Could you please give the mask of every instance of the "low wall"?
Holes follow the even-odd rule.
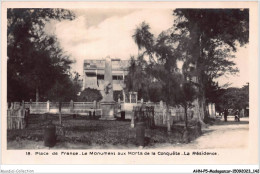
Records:
[[[61,105],[61,113],[66,114],[85,114],[91,112],[95,112],[96,115],[101,115],[102,113],[99,103],[95,102],[76,102],[70,101],[72,102],[62,102]],[[30,109],[30,113],[35,114],[42,114],[47,113],[58,114],[59,112],[59,103],[57,102],[52,102],[49,101],[45,102],[25,102],[25,108],[26,108]]]

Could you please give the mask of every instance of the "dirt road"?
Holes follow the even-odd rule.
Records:
[[[249,130],[249,118],[241,118],[239,123],[234,121],[234,117],[228,117],[228,122],[224,122],[223,118],[217,123],[211,126],[208,126],[208,128],[203,129],[203,135],[194,141],[184,145],[182,144],[171,145],[169,144],[165,144],[160,147],[156,147],[159,148],[169,149],[175,147],[176,147],[180,149],[212,149],[219,148],[217,149],[232,148],[241,148],[246,147],[248,146]]]

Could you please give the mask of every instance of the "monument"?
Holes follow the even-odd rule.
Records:
[[[106,57],[105,60],[105,66],[104,83],[104,90],[105,94],[103,97],[103,98],[100,103],[100,106],[102,110],[102,115],[100,119],[101,120],[113,120],[117,119],[114,116],[114,108],[115,102],[113,99],[113,89],[112,72],[112,65],[110,57]]]

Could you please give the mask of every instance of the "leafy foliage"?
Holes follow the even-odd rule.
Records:
[[[192,60],[188,61],[196,65],[196,72],[199,78],[199,80],[202,86],[206,83],[208,78],[215,79],[227,73],[233,74],[239,71],[234,66],[232,51],[236,51],[239,42],[241,47],[248,43],[249,29],[249,13],[248,9],[174,9],[174,14],[177,18],[174,26],[176,31],[171,35],[185,35],[186,39],[181,40],[180,46]]]
[[[77,101],[82,102],[90,102],[97,101],[97,102],[101,100],[102,98],[102,96],[99,90],[90,88],[87,88],[83,90],[77,100]]]
[[[119,98],[122,102],[123,100],[123,92],[121,91],[113,91],[113,100],[117,102]]]
[[[220,99],[221,100],[220,105],[219,107],[223,110],[222,111],[225,109],[231,109],[235,110],[237,109],[239,110],[244,109],[249,106],[249,85],[250,84],[246,85],[241,88],[228,88],[224,90],[223,94]]]
[[[44,28],[47,22],[51,20],[70,20],[74,19],[74,15],[69,10],[61,9],[19,9],[8,9],[7,14],[7,23],[8,27],[7,36],[7,54],[8,58],[7,63],[7,69],[8,101],[21,100],[27,100],[35,97],[38,101],[38,93],[40,93],[40,99],[46,98],[50,89],[65,81],[70,81],[66,78],[70,77],[65,75],[69,73],[71,61],[68,55],[65,54],[60,47],[55,36],[46,34]],[[36,90],[36,94],[32,92]]]
[[[179,17],[176,21],[177,23],[176,27],[180,28],[184,28],[189,31],[191,36],[195,39],[196,35],[201,35],[201,39],[203,40],[203,44],[208,45],[212,39],[216,39],[222,41],[230,46],[234,50],[236,50],[236,41],[238,41],[242,46],[248,43],[249,35],[249,9],[176,9],[173,14]]]
[[[132,56],[129,69],[129,73],[126,79],[126,86],[127,90],[138,91],[138,96],[147,100],[156,101],[165,100],[167,104],[172,106],[180,104],[179,102],[183,102],[180,98],[187,99],[179,95],[181,91],[180,85],[184,78],[177,68],[177,61],[183,58],[182,52],[174,46],[178,43],[179,37],[172,37],[168,31],[162,33],[155,39],[148,29],[150,29],[149,25],[144,22],[136,30],[135,35],[133,35],[134,39],[137,44],[139,49],[144,49],[144,54],[138,56],[137,60]],[[150,62],[149,63],[144,60],[144,55],[148,53]],[[191,97],[194,95],[190,95]]]
[[[150,33],[150,27],[147,23],[143,22],[136,28],[134,35],[132,36],[134,40],[137,45],[139,50],[141,50],[143,48],[147,51],[145,52],[149,54],[153,51],[152,50],[154,43],[153,34]]]
[[[81,86],[79,78],[79,74],[76,72],[74,72],[74,76],[70,75],[64,74],[62,78],[62,75],[59,80],[56,80],[54,84],[50,90],[48,90],[48,93],[43,98],[43,100],[47,101],[48,100],[58,102],[67,102],[73,100],[73,101],[77,101],[78,96],[77,95],[81,88]]]
[[[129,92],[134,91],[138,92],[138,96],[139,100],[141,98],[148,99],[148,90],[147,85],[149,81],[149,78],[146,72],[144,71],[147,65],[147,62],[142,58],[144,57],[139,56],[136,61],[134,57],[131,57],[130,61],[130,65],[128,68],[128,74],[125,79],[126,88],[126,92]]]
[[[182,49],[186,56],[186,60],[184,66],[187,70],[190,65],[194,65],[194,70],[187,73],[190,76],[190,72],[197,77],[197,83],[199,91],[199,96],[201,108],[203,108],[204,112],[201,112],[202,118],[204,117],[206,103],[206,93],[209,93],[207,83],[225,74],[229,73],[232,75],[239,71],[235,66],[235,64],[231,58],[234,58],[233,53],[236,52],[238,45],[243,46],[248,43],[249,29],[249,13],[248,9],[174,9],[174,14],[177,18],[174,25],[174,31],[172,34],[173,37],[181,37],[180,42],[178,46],[181,51]]]
[[[195,87],[189,82],[186,82],[182,83],[179,89],[177,89],[178,91],[176,99],[177,103],[185,108],[188,108],[193,107],[192,104],[192,103],[195,99],[197,95],[196,96],[197,91]]]

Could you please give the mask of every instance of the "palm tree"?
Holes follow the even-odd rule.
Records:
[[[153,34],[151,34],[149,30],[150,30],[150,26],[146,22],[142,22],[136,29],[134,35],[132,36],[134,40],[138,47],[138,56],[139,58],[139,54],[142,49],[145,48],[146,51],[142,54],[146,53],[151,54],[154,43],[154,38]]]
[[[130,59],[130,64],[128,70],[129,72],[125,79],[126,89],[128,92],[133,91],[134,91],[138,92],[138,96],[144,98],[142,97],[147,97],[148,88],[147,84],[149,84],[149,78],[147,74],[144,69],[146,68],[147,64],[147,62],[140,57],[139,56],[136,60],[133,56]]]

